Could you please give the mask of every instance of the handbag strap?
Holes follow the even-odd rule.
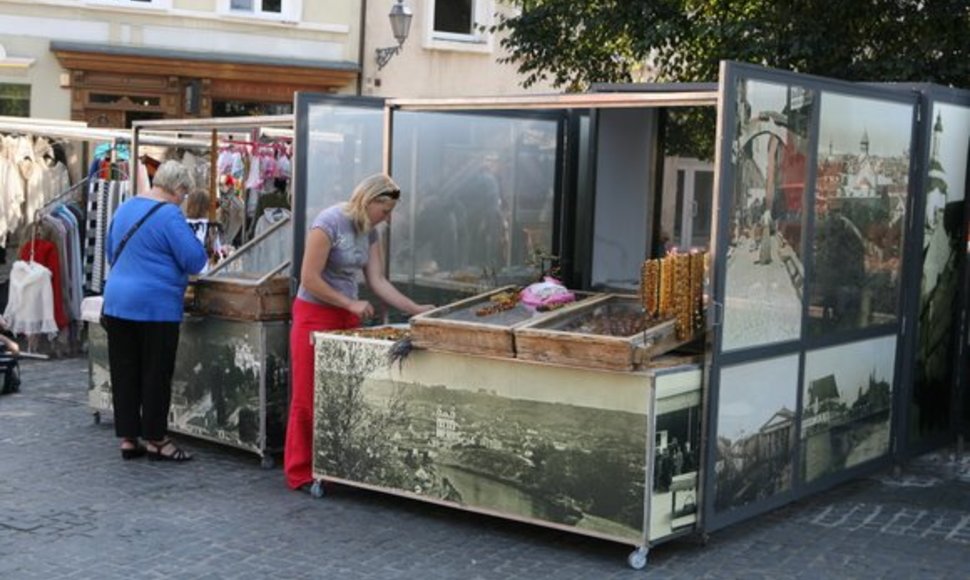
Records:
[[[113,266],[118,260],[127,243],[143,223],[154,213],[163,206],[167,202],[158,201],[155,206],[149,209],[128,231],[119,243],[118,248],[115,253],[114,260],[109,265]]]

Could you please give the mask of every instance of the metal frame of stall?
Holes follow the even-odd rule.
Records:
[[[180,339],[181,343],[175,378],[170,429],[175,432],[252,452],[260,457],[262,467],[271,469],[275,464],[274,454],[281,450],[285,426],[288,367],[288,320],[276,315],[272,320],[246,321],[224,318],[217,315],[186,316]],[[292,115],[257,117],[144,121],[134,122],[130,136],[133,153],[136,157],[140,145],[182,145],[190,143],[194,146],[209,149],[211,165],[209,191],[214,200],[217,195],[216,166],[220,134],[228,133],[233,141],[265,128],[287,129],[292,126]],[[240,264],[261,241],[287,234],[288,218],[246,242],[207,275],[217,279],[229,270],[228,263]],[[288,262],[272,268],[256,280],[240,280],[243,287],[254,288],[288,268]],[[105,344],[92,344],[92,358],[102,358],[106,369]],[[107,395],[100,393],[100,398],[92,405],[102,410],[109,408]],[[212,404],[200,411],[194,404],[208,396]]]
[[[302,169],[297,173],[295,210],[296,230],[301,232],[309,220],[309,193],[331,188],[311,178],[309,158],[315,158],[320,153],[309,151],[308,143],[313,142],[310,132],[337,128],[338,123],[311,126],[308,120],[314,108],[343,112],[341,104],[370,120],[360,120],[359,127],[367,124],[370,128],[358,129],[357,144],[364,143],[371,155],[380,154],[381,162],[379,169],[393,173],[392,143],[395,127],[393,113],[398,111],[472,114],[486,116],[540,117],[554,120],[558,127],[557,156],[562,160],[568,147],[575,147],[564,133],[577,125],[571,114],[574,109],[712,106],[716,104],[716,96],[713,91],[683,90],[648,94],[597,94],[455,99],[346,99],[325,95],[299,95],[297,99],[297,167]],[[649,397],[647,414],[648,430],[644,435],[648,458],[645,471],[644,512],[645,529],[639,541],[622,540],[616,535],[598,533],[541,519],[526,517],[491,509],[432,499],[409,492],[326,475],[324,479],[473,511],[613,540],[634,545],[634,551],[628,556],[628,563],[635,568],[644,567],[649,547],[695,531],[692,523],[658,539],[650,539],[654,443],[656,420],[653,412],[656,394],[649,386],[644,386],[654,394]],[[572,231],[573,226],[564,222],[578,217],[576,208],[559,207],[555,209],[554,227],[557,237],[567,235],[564,231]],[[294,237],[294,261],[299,260],[303,250],[299,236]],[[564,168],[557,167],[557,187],[565,187]],[[319,483],[313,487],[314,495],[321,496],[324,490]],[[375,138],[378,118],[381,137],[379,148]],[[352,180],[344,179],[342,189],[349,191]],[[668,371],[658,369],[657,375],[661,376]],[[516,362],[512,365],[531,365],[526,362]],[[369,172],[361,169],[358,178]]]
[[[935,181],[934,108],[939,104],[953,106],[957,142],[963,139],[963,158],[948,167],[956,178],[965,171],[967,122],[959,113],[970,105],[969,92],[934,86],[865,85],[725,61],[715,93],[709,85],[684,86],[696,90],[683,93],[662,85],[609,86],[610,93],[575,95],[439,99],[344,100],[332,96],[302,95],[297,98],[297,156],[300,168],[306,164],[307,114],[311,106],[383,108],[383,170],[393,168],[391,154],[395,111],[489,112],[515,110],[639,107],[717,106],[711,299],[708,320],[714,341],[708,355],[705,395],[702,532],[711,532],[952,441],[962,421],[956,401],[965,400],[966,371],[957,364],[950,378],[941,383],[923,418],[936,407],[942,426],[927,435],[912,434],[915,358],[921,334],[931,324],[919,318],[921,270],[934,267],[921,263],[927,200]],[[748,344],[732,344],[724,325],[736,324],[737,296],[728,296],[728,287],[736,281],[727,268],[729,260],[745,253],[735,250],[739,225],[755,230],[737,207],[743,179],[749,169],[737,165],[738,158],[754,159],[744,146],[764,134],[780,163],[784,145],[801,155],[801,167],[788,167],[792,179],[782,184],[788,192],[797,192],[799,202],[778,210],[789,215],[764,226],[771,244],[783,244],[789,234],[798,249],[787,247],[786,264],[814,254],[812,240],[821,233],[834,236],[839,227],[815,218],[816,193],[821,173],[817,159],[828,150],[819,142],[834,131],[834,116],[840,102],[863,117],[867,106],[893,112],[901,135],[878,133],[876,121],[866,129],[862,155],[845,148],[842,171],[882,158],[871,198],[892,206],[897,238],[879,252],[881,259],[898,259],[898,265],[883,264],[870,275],[893,289],[887,293],[875,288],[844,288],[815,305],[811,293],[825,269],[811,261],[796,268],[799,301],[796,332],[780,338],[748,337]],[[742,437],[727,438],[717,428],[729,425],[726,405],[757,396],[770,387],[764,380],[741,392],[739,382],[780,370],[789,388],[785,399],[767,420],[743,425]],[[837,377],[823,371],[828,354],[856,348],[859,360],[878,358],[882,367],[871,369],[868,385],[838,385]],[[967,331],[965,308],[944,339],[953,354],[948,364],[965,356]],[[807,478],[808,439],[820,433],[831,439],[816,471]],[[864,305],[865,323],[840,322],[838,313],[863,300],[881,300],[880,306]],[[751,112],[751,98],[782,98],[781,107],[761,109],[762,117],[752,120],[739,116]],[[305,228],[307,183],[297,181],[296,230]],[[893,139],[894,150],[869,157],[869,131],[879,139]],[[575,218],[591,202],[559,198],[559,210],[572,203]],[[960,211],[961,225],[947,230],[951,240],[964,240],[966,220]],[[715,476],[730,469],[744,474],[739,481],[718,482]],[[738,490],[724,502],[716,497],[730,485]],[[955,303],[966,303],[966,289],[957,289]],[[956,199],[967,183],[950,184]],[[301,240],[295,236],[294,260],[302,253]],[[855,438],[878,440],[865,450]],[[838,398],[858,387],[858,395],[849,401]],[[964,272],[958,268],[954,285],[963,286]],[[837,103],[822,115],[820,101]],[[576,193],[566,182],[557,195]],[[950,257],[962,269],[962,255],[958,251]],[[791,231],[781,235],[771,230],[783,224]],[[596,159],[595,143],[582,153]],[[864,246],[861,232],[849,231]],[[832,164],[822,176],[831,180]],[[738,135],[745,123],[750,134]],[[569,155],[562,163],[569,172]]]

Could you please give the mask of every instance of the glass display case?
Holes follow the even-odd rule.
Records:
[[[190,310],[194,314],[210,315],[239,320],[285,320],[289,318],[290,308],[290,285],[289,270],[293,231],[290,219],[285,218],[270,227],[238,250],[208,273],[198,278],[193,284],[194,294]]]
[[[522,303],[519,299],[521,288],[517,286],[505,286],[436,309],[413,317],[410,321],[414,346],[452,352],[458,352],[488,356],[515,357],[516,353],[513,331],[517,327],[548,315],[552,310],[532,307]],[[573,292],[577,301],[561,306],[568,309],[596,295],[586,292]]]
[[[611,370],[633,370],[649,362],[653,357],[663,353],[680,344],[676,339],[675,322],[672,318],[647,318],[638,296],[605,295],[528,323],[515,329],[516,356],[523,359]]]

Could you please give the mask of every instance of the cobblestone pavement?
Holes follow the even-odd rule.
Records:
[[[706,546],[689,538],[653,548],[646,571],[626,567],[627,546],[448,509],[361,490],[332,486],[323,500],[285,489],[280,469],[264,470],[254,456],[183,438],[197,459],[185,465],[121,460],[110,424],[95,425],[86,403],[87,364],[84,359],[24,363],[22,393],[0,398],[0,579],[135,578],[533,579],[672,578],[970,578],[970,462],[933,454],[911,463],[899,478],[884,474],[847,483],[833,490],[713,534]]]

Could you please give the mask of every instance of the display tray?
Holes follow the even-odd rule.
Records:
[[[261,284],[254,284],[245,280],[219,279],[210,278],[197,280],[194,285],[194,298],[190,312],[198,314],[211,315],[236,320],[250,321],[265,320],[289,320],[291,306],[289,280],[286,276],[273,276]]]
[[[474,354],[512,358],[516,356],[516,351],[513,330],[517,327],[545,317],[558,311],[541,312],[517,302],[511,308],[497,309],[495,300],[504,295],[517,295],[520,288],[516,286],[505,286],[444,306],[416,316],[411,319],[411,337],[415,347],[467,354]],[[576,291],[577,302],[564,306],[563,310],[573,308],[596,295]]]
[[[652,359],[673,349],[681,343],[676,337],[674,320],[646,320],[638,296],[606,295],[527,323],[514,329],[516,356],[521,359],[600,369],[626,371],[637,369]]]

